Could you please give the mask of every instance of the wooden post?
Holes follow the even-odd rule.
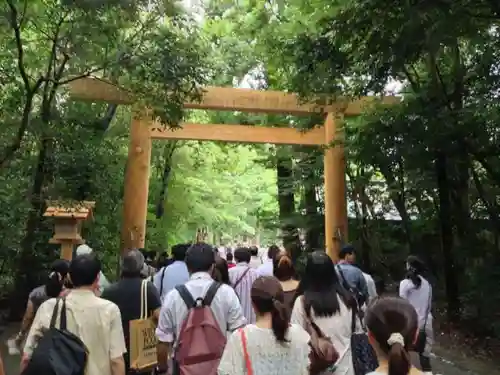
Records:
[[[121,236],[121,252],[123,253],[135,248],[143,248],[145,243],[146,223],[147,218],[151,147],[151,142],[148,123],[141,121],[140,115],[135,114],[131,124],[129,149],[125,173],[124,201]]]
[[[334,261],[338,260],[341,242],[347,242],[347,207],[345,185],[345,160],[344,147],[342,143],[338,143],[328,146],[333,140],[339,140],[338,127],[341,124],[342,118],[334,113],[328,113],[324,126],[327,145],[324,156],[324,191],[325,213],[325,234],[326,250],[328,254]]]

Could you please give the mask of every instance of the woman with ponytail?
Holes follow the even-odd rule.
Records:
[[[430,357],[433,340],[433,319],[431,311],[432,309],[432,288],[428,280],[424,277],[425,265],[420,259],[415,256],[409,256],[406,263],[407,273],[406,278],[400,282],[399,295],[410,303],[416,311],[418,318],[419,333],[418,338],[413,350],[418,353],[421,367],[426,375],[432,375],[432,369],[430,361]]]
[[[16,354],[19,352],[19,348],[22,342],[29,331],[37,311],[41,304],[50,298],[58,297],[62,291],[69,271],[69,261],[61,259],[58,259],[52,263],[47,279],[46,283],[33,289],[29,295],[26,309],[23,318],[20,331],[15,336],[8,340],[7,344],[9,348],[9,353]]]
[[[321,331],[323,335],[330,339],[339,356],[336,364],[328,369],[329,374],[333,372],[337,375],[354,375],[351,347],[352,325],[353,313],[352,309],[356,309],[356,299],[342,287],[333,262],[325,251],[316,251],[308,254],[305,269],[297,291],[297,297],[294,303],[291,319],[292,323],[296,323],[307,329],[308,321],[314,322]],[[357,320],[355,326],[360,329],[360,324]]]
[[[282,251],[276,255],[273,259],[273,271],[274,275],[279,281],[283,289],[284,293],[284,300],[287,307],[291,310],[293,306],[293,302],[299,283],[295,278],[295,270],[291,258],[286,251]]]
[[[275,277],[264,276],[259,278],[252,284],[251,295],[252,304],[256,314],[256,323],[248,325],[232,333],[225,348],[218,370],[218,375],[308,375],[309,357],[309,335],[299,325],[290,325],[288,311],[284,301],[284,293],[279,281]]]
[[[392,297],[384,297],[376,300],[371,304],[366,313],[365,322],[368,329],[368,334],[369,340],[377,355],[379,366],[376,370],[368,375],[421,375],[422,373],[411,365],[409,350],[413,345],[417,337],[418,331],[418,317],[412,305],[402,298]]]

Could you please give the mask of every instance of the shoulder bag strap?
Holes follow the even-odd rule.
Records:
[[[243,353],[245,362],[246,371],[247,375],[253,375],[253,370],[251,361],[248,353],[246,335],[243,327],[239,330],[240,331],[240,335],[243,349]]]
[[[62,330],[66,330],[67,328],[67,314],[66,301],[66,297],[62,297],[62,305],[60,321],[60,329]]]
[[[196,306],[196,302],[191,294],[187,289],[185,285],[177,285],[175,288],[179,293],[181,297],[186,305],[188,309],[188,310]]]
[[[141,288],[141,299],[142,297],[141,304],[142,302],[141,309],[143,312],[142,319],[147,319],[149,314],[148,309],[148,300],[147,302],[148,296],[147,290],[148,286],[148,280],[146,279],[142,281]]]
[[[59,304],[60,298],[57,298],[53,311],[51,319],[49,328],[55,328],[55,326],[58,314],[59,314]]]
[[[217,292],[221,285],[222,284],[214,281],[210,286],[203,300],[203,305],[206,306],[210,306]]]
[[[233,286],[233,288],[236,288],[243,279],[246,274],[250,271],[250,267],[248,267],[239,278],[235,283]]]
[[[165,275],[165,273],[167,266],[164,266],[162,272],[160,286],[160,296],[162,296],[163,288],[163,283]]]

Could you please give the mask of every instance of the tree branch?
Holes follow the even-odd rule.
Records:
[[[12,0],[6,0],[10,10],[10,24],[14,32],[17,50],[17,63],[20,74],[27,92],[31,92],[32,91],[28,76],[24,64],[24,49],[21,34],[21,30],[22,22],[24,18],[24,13],[20,21],[18,22],[19,13],[18,13],[17,9]],[[24,7],[24,12],[26,12],[27,4],[27,0],[25,0]]]

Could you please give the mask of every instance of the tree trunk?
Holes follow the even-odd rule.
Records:
[[[12,295],[10,317],[13,319],[19,319],[23,315],[29,293],[36,285],[37,280],[36,274],[40,267],[36,254],[37,242],[40,240],[38,234],[43,219],[44,207],[43,187],[47,176],[47,164],[51,141],[48,139],[44,139],[40,143],[36,167],[34,175],[30,202],[31,206],[27,219],[25,236],[21,242],[21,253],[19,257],[17,271],[14,288],[14,295]]]
[[[293,178],[292,163],[292,159],[289,157],[279,157],[277,165],[277,182],[278,192],[279,214],[284,247],[289,251],[294,261],[301,255],[301,245],[298,230],[294,222],[295,210],[295,198],[292,183]]]
[[[452,208],[450,200],[450,184],[447,172],[447,156],[441,151],[437,151],[436,154],[435,166],[439,200],[439,217],[441,233],[441,242],[443,257],[443,266],[448,308],[448,319],[452,322],[457,322],[459,318],[460,304],[458,282],[455,266],[453,250],[454,246],[454,242],[452,216]]]

